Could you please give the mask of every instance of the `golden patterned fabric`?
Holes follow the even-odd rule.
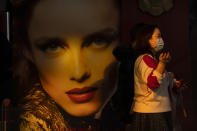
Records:
[[[31,90],[29,91],[20,105],[19,125],[20,131],[74,131],[78,130],[93,131],[108,131],[115,130],[119,131],[122,130],[117,123],[121,123],[117,120],[119,119],[113,119],[117,117],[116,116],[111,109],[110,103],[109,105],[108,103],[104,110],[104,116],[103,118],[102,116],[100,120],[94,118],[94,114],[90,116],[84,117],[74,117],[65,112],[62,108],[57,105],[53,99],[49,96],[47,94],[42,88],[41,86],[36,86]]]
[[[27,96],[25,96],[22,106],[22,112],[20,116],[20,130],[23,131],[44,131],[42,130],[49,131],[53,131],[57,130],[61,128],[68,129],[69,127],[62,115],[58,109],[55,102],[50,98],[40,86],[38,86],[29,91]]]

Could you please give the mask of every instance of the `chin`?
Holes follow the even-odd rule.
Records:
[[[67,112],[68,113],[73,116],[78,117],[82,117],[91,115],[99,111],[100,107],[101,107],[101,103],[92,103],[94,104],[88,103],[84,103],[86,104],[77,104],[72,106],[68,109],[66,110]]]

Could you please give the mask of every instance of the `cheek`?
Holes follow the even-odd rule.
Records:
[[[66,67],[65,66],[64,62],[65,63],[64,59],[65,61],[64,55],[60,56],[53,57],[49,56],[48,56],[45,54],[37,50],[35,51],[34,52],[34,62],[36,65],[39,71],[42,76],[56,76],[56,77],[60,75],[61,74],[63,69],[65,69],[62,67]]]
[[[97,83],[98,81],[101,82],[99,86],[101,86],[100,91],[102,91],[98,94],[102,95],[100,97],[105,100],[107,98],[114,88],[116,83],[117,73],[117,63],[118,63],[114,56],[113,56],[112,52],[113,48],[109,48],[109,49],[101,51],[96,52],[92,52],[90,51],[86,52],[86,55],[89,62],[89,68],[91,68],[91,77],[92,75],[91,81],[93,81]]]
[[[154,46],[157,46],[157,40],[154,41]]]
[[[157,45],[155,38],[151,43],[152,44],[150,44],[152,48],[155,48]]]
[[[98,73],[104,73],[105,69],[109,67],[107,66],[111,66],[109,65],[111,64],[115,61],[116,61],[115,57],[113,56],[112,51],[114,47],[113,46],[111,47],[106,48],[108,49],[98,50],[99,51],[90,50],[86,49],[85,53],[85,57],[86,56],[88,60],[87,63],[91,63],[88,65],[92,66],[93,70],[97,72]]]
[[[110,92],[114,86],[116,79],[117,73],[116,68],[117,70],[117,62],[115,58],[112,53],[113,48],[109,48],[106,50],[104,50],[96,52],[92,52],[90,51],[86,52],[87,54],[87,56],[90,62],[88,66],[91,68],[92,79],[90,80],[95,81],[102,81],[102,87],[103,87],[101,91],[104,96],[102,97],[104,97]],[[106,95],[104,95],[105,93]]]

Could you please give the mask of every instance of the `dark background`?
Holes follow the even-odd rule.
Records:
[[[197,90],[197,75],[196,77],[197,73],[197,1],[195,0],[190,0],[189,3],[189,8],[190,14],[189,12],[190,24],[190,33],[189,31],[190,35],[189,35],[190,40],[190,44],[189,44],[191,51],[191,55],[192,57],[191,56],[192,72],[192,90],[193,106],[195,111],[194,112],[194,126],[196,131],[197,129],[197,94],[196,96]]]
[[[138,0],[122,0],[122,20],[121,27],[122,41],[125,43],[129,43],[129,31],[131,27],[135,24],[139,22],[143,22],[153,24],[158,24],[161,29],[161,32],[163,36],[166,48],[170,50],[172,58],[171,63],[167,66],[168,71],[172,71],[187,82],[188,82],[189,88],[185,90],[183,94],[184,98],[184,104],[186,108],[188,113],[188,117],[184,119],[183,115],[180,115],[180,120],[183,130],[193,131],[197,130],[196,125],[196,115],[197,107],[196,109],[197,91],[197,85],[196,81],[197,75],[197,17],[197,0],[174,0],[174,7],[169,11],[159,16],[152,16],[148,14],[141,11],[138,6]],[[1,62],[0,75],[0,102],[4,98],[9,97],[13,102],[16,101],[16,90],[13,86],[10,72],[8,70],[11,64],[11,56],[10,43],[0,41],[0,58]],[[8,8],[9,11],[9,6],[4,0],[0,0],[0,32],[3,32],[5,36],[6,34],[5,12]]]

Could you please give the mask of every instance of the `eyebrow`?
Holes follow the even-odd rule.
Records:
[[[113,41],[118,39],[119,38],[119,34],[117,30],[112,28],[106,28],[106,29],[96,32],[93,33],[87,36],[83,39],[82,47],[87,46],[93,41],[99,39],[104,39],[106,42],[111,43]]]
[[[63,47],[68,46],[62,39],[57,37],[51,38],[43,37],[45,38],[41,38],[37,40],[34,42],[36,46],[37,47],[43,50],[45,50],[46,49],[48,44],[55,43],[57,44],[58,42],[58,45]]]
[[[37,46],[42,45],[47,43],[56,42],[63,42],[63,40],[62,39],[57,37],[51,38],[44,37],[39,39],[34,42]]]
[[[82,47],[87,46],[93,41],[97,39],[103,39],[109,43],[111,43],[113,41],[118,39],[119,38],[119,34],[117,30],[112,28],[106,28],[106,29],[96,32],[93,33],[87,36],[83,39]],[[34,42],[36,46],[40,48],[40,47],[49,43],[56,42],[58,42],[64,44],[66,46],[68,46],[66,42],[64,42],[61,38],[57,37],[52,38],[44,37],[42,38],[41,38],[37,40]]]

